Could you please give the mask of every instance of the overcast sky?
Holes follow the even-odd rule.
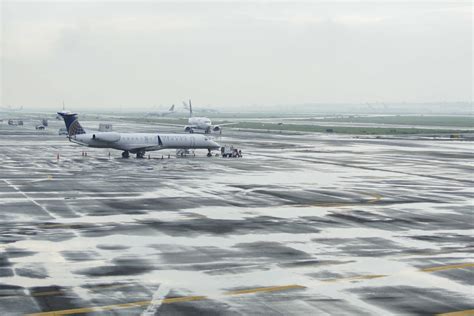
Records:
[[[343,102],[348,103],[383,102],[472,101],[473,2],[446,1],[396,2],[379,1],[311,2],[213,2],[61,1],[2,1],[1,68],[1,106],[60,107],[62,100],[75,109],[87,108],[139,107],[143,108],[180,102],[191,97],[195,104],[226,108],[241,107],[247,109],[260,105]]]

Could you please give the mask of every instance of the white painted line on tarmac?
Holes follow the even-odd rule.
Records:
[[[45,207],[32,198],[18,187],[9,181],[10,180],[3,179],[3,180],[8,186],[12,188],[19,193],[26,199],[32,203],[40,208],[51,217],[55,219],[57,219],[58,218]]]

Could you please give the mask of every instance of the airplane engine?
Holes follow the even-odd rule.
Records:
[[[194,132],[192,128],[193,127],[187,126],[185,126],[184,131],[188,133],[193,133]]]
[[[220,126],[216,125],[214,126],[213,126],[212,130],[215,132],[221,132],[222,130],[222,128]]]
[[[119,133],[113,132],[99,132],[97,133],[93,133],[92,135],[92,139],[94,140],[106,142],[115,142],[119,141],[121,137]]]

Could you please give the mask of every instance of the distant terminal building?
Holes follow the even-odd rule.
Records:
[[[102,132],[109,132],[113,131],[112,124],[108,123],[100,123],[99,126],[99,131]]]
[[[23,121],[21,120],[17,120],[9,119],[8,121],[8,125],[13,126],[23,126]]]

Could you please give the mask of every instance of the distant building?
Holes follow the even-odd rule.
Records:
[[[102,132],[111,132],[113,130],[112,125],[113,124],[107,123],[100,123],[99,126],[99,131]]]

